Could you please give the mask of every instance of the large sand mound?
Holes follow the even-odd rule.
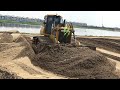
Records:
[[[1,43],[0,46],[0,60],[12,60],[23,57],[27,56],[31,59],[33,59],[35,55],[35,54],[31,46],[24,37],[20,37],[17,41],[19,43]]]
[[[115,63],[111,62],[106,58],[102,55],[98,53],[95,51],[90,50],[89,48],[83,47],[65,47],[61,46],[59,47],[54,46],[50,47],[46,47],[46,49],[42,52],[37,55],[36,56],[36,60],[35,64],[41,67],[42,68],[53,72],[59,74],[69,77],[73,78],[86,79],[102,79],[119,78],[118,76],[114,74],[115,69]]]
[[[4,33],[0,34],[0,43],[12,43],[13,41],[13,36],[11,34],[7,33]]]

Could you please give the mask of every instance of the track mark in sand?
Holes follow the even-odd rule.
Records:
[[[41,72],[37,71],[23,63],[19,62],[20,63],[14,63],[18,65],[24,70],[31,74],[43,74]]]
[[[111,58],[107,58],[110,60],[116,63],[116,69],[119,69],[120,71],[120,62]]]
[[[96,48],[96,50],[101,52],[104,53],[112,55],[120,58],[120,54],[115,52],[109,51],[104,49],[98,48]]]
[[[100,52],[101,51],[97,51],[102,54],[103,54],[103,55],[113,59],[119,61],[120,61],[120,57],[119,57],[112,55]]]

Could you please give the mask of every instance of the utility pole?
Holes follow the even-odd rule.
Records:
[[[102,18],[102,27],[104,27],[103,24],[103,15]]]

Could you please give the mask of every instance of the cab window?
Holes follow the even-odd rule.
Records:
[[[61,17],[60,23],[63,23],[63,19]]]

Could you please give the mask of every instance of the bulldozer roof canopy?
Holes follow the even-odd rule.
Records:
[[[62,16],[55,14],[49,14],[45,15],[45,17],[48,16],[57,16],[62,17]]]

